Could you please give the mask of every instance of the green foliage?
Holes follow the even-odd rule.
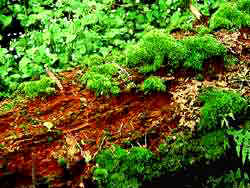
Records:
[[[116,146],[110,148],[103,151],[97,155],[96,160],[97,164],[93,175],[94,179],[97,183],[98,187],[105,187],[110,188],[114,187],[119,188],[138,188],[141,184],[141,180],[147,179],[150,174],[147,169],[150,168],[150,165],[153,159],[153,155],[152,152],[145,148],[141,147],[134,147],[127,151],[126,150]]]
[[[165,143],[160,145],[159,149],[161,158],[159,170],[160,169],[166,172],[177,172],[183,168],[187,168],[196,163],[201,162],[205,163],[217,160],[222,156],[223,156],[225,152],[228,148],[228,144],[229,144],[228,140],[225,136],[224,130],[220,130],[216,131],[213,131],[195,139],[189,131],[185,131],[177,133],[167,137]]]
[[[237,156],[242,158],[242,163],[245,164],[247,160],[250,161],[250,130],[246,128],[241,128],[243,129],[237,130],[231,129],[227,131],[228,134],[233,136],[235,141],[236,145]]]
[[[211,177],[213,176],[208,177],[207,183],[205,187],[206,188],[222,188],[220,187],[227,188],[247,188],[250,186],[249,181],[249,175],[246,173],[242,173],[239,168],[236,170],[231,170],[227,173],[222,176],[218,177]]]
[[[243,116],[246,115],[247,107],[247,101],[237,93],[230,91],[219,90],[211,88],[209,88],[200,93],[200,99],[204,104],[202,108],[201,109],[201,118],[199,126],[200,130],[204,132],[205,131],[214,130],[223,126],[223,121],[229,122],[227,121],[232,120],[235,118],[238,119]]]
[[[114,95],[118,95],[120,93],[119,82],[115,80],[116,79],[112,77],[118,73],[119,69],[118,65],[114,64],[102,64],[104,65],[100,65],[92,66],[80,79],[82,84],[86,84],[88,88],[96,92],[97,95],[109,95],[110,93]]]
[[[210,16],[212,12],[220,7],[220,5],[228,1],[226,0],[204,0],[202,1],[193,1],[195,7],[197,7],[203,15],[208,16]]]
[[[203,25],[201,25],[201,26],[196,29],[198,30],[196,30],[199,35],[209,34],[211,32],[209,28]]]
[[[170,21],[170,23],[167,28],[167,29],[170,33],[172,30],[180,29],[185,30],[192,30],[193,20],[194,22],[195,18],[191,13],[192,12],[182,12],[184,13],[177,11],[171,16]]]
[[[249,27],[250,25],[250,12],[248,7],[250,6],[248,0],[238,0],[240,1],[233,2],[229,2],[222,4],[218,10],[212,15],[209,26],[212,30],[220,28],[225,28],[229,29],[234,28]]]
[[[221,129],[223,130],[219,130],[211,132],[210,132],[201,137],[200,143],[203,148],[205,157],[208,160],[214,160],[218,159],[222,156],[223,156],[225,152],[229,147],[229,143],[228,139],[225,134],[225,130]]]
[[[127,54],[128,64],[130,66],[143,65],[138,69],[143,73],[154,72],[159,69],[166,59],[168,60],[171,67],[176,68],[180,66],[183,61],[184,63],[184,68],[190,68],[194,70],[200,71],[202,70],[204,61],[211,57],[218,56],[222,56],[226,55],[226,48],[213,37],[209,35],[188,37],[180,41],[177,41],[167,34],[163,32],[159,31],[153,31],[146,34],[139,42],[139,43],[128,48]]]
[[[128,65],[132,67],[137,65],[141,65],[143,66],[139,67],[140,72],[144,73],[153,72],[159,69],[163,63],[166,58],[168,58],[168,59],[171,64],[171,66],[177,67],[183,59],[185,55],[184,52],[183,46],[178,43],[174,38],[164,32],[155,30],[145,34],[138,44],[132,46],[128,48],[127,53]]]
[[[151,76],[145,80],[144,79],[144,83],[141,86],[141,90],[146,94],[153,92],[164,92],[166,91],[166,87],[163,80],[162,81],[159,77],[153,76]]]
[[[186,38],[182,41],[184,45],[186,48],[186,59],[184,63],[184,67],[187,68],[191,68],[191,69],[200,71],[203,67],[203,62],[209,58],[217,56],[224,56],[226,53],[226,48],[213,37],[210,35],[206,35],[202,36],[194,36]]]
[[[237,57],[236,57],[232,55],[226,55],[224,58],[224,64],[228,66],[230,66],[234,65],[238,63],[238,61]]]
[[[28,97],[30,98],[34,98],[40,95],[50,95],[54,93],[55,91],[54,85],[55,85],[54,81],[49,78],[50,77],[42,76],[40,80],[32,81],[23,82],[18,88],[18,90],[17,90],[19,94],[23,94]]]

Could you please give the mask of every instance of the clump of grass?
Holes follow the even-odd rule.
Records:
[[[153,92],[164,92],[166,91],[166,87],[163,81],[159,77],[155,76],[150,76],[152,77],[147,78],[141,86],[141,90],[146,94]]]
[[[240,0],[236,2],[227,2],[221,5],[219,9],[213,14],[211,18],[209,27],[213,30],[216,29],[225,28],[229,29],[234,28],[249,27],[250,25],[250,4],[248,0]]]
[[[209,58],[217,56],[222,56],[226,55],[226,48],[213,37],[210,35],[205,35],[203,36],[193,36],[186,38],[182,41],[186,49],[185,54],[186,54],[186,58],[184,63],[184,67],[186,68],[190,68],[197,71],[201,71],[203,68],[203,62]]]
[[[18,87],[17,93],[22,94],[28,97],[29,98],[34,98],[41,95],[50,95],[54,93],[55,91],[55,87],[54,89],[55,83],[53,80],[46,76],[41,76],[41,79],[39,80],[24,82]]]
[[[202,108],[201,109],[201,118],[199,126],[200,130],[205,132],[219,128],[223,126],[223,122],[226,122],[226,124],[229,124],[229,120],[238,119],[240,118],[237,116],[242,116],[246,114],[248,106],[247,101],[237,93],[231,91],[227,91],[210,88],[207,89],[200,93],[200,99],[204,104]]]

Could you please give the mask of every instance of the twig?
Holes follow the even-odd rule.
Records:
[[[106,138],[106,136],[104,136],[101,143],[100,144],[97,151],[95,152],[92,158],[93,160],[102,148],[103,145]]]
[[[62,85],[58,79],[53,73],[54,72],[52,72],[48,69],[48,65],[46,63],[44,66],[47,73],[50,78],[55,81],[56,84],[61,91],[63,91],[64,90]]]

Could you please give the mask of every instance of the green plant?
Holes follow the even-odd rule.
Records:
[[[226,121],[233,120],[233,118],[228,118],[234,116],[236,120],[241,118],[239,117],[246,116],[246,112],[248,107],[247,102],[244,98],[240,96],[240,94],[231,91],[227,91],[211,88],[209,88],[200,93],[200,99],[203,103],[204,104],[202,108],[201,109],[201,118],[200,122],[199,127],[200,130],[205,131],[214,130],[222,126],[222,122],[226,117]],[[228,126],[231,125],[230,123]]]
[[[153,92],[164,92],[166,91],[166,87],[163,80],[162,81],[159,77],[153,76],[151,76],[145,80],[144,79],[144,83],[142,84],[140,89],[145,93],[143,94],[147,94]]]
[[[221,5],[219,9],[213,14],[210,20],[209,26],[212,30],[220,28],[225,28],[229,29],[234,28],[248,27],[250,24],[250,12],[248,6],[249,8],[249,1],[245,0],[240,0],[236,2],[227,2]]]
[[[193,20],[194,22],[195,18],[191,13],[192,12],[183,12],[185,13],[177,11],[171,16],[169,25],[168,25],[167,29],[170,33],[173,30],[179,29],[186,30],[192,30],[193,26],[192,28]]]
[[[98,187],[105,187],[109,188],[113,187],[122,188],[137,188],[141,185],[141,181],[150,177],[151,173],[146,170],[151,167],[150,166],[152,159],[153,161],[153,156],[152,152],[145,148],[141,147],[134,147],[127,151],[126,150],[116,146],[110,148],[103,151],[97,155],[96,160],[96,167],[93,174],[94,179],[97,183]]]
[[[245,161],[250,161],[250,132],[247,128],[243,128],[239,130],[229,129],[227,132],[228,134],[233,136],[234,140],[236,144],[236,148],[237,156],[242,158],[242,161],[243,165],[247,162]]]
[[[213,37],[210,35],[205,35],[203,36],[196,36],[188,37],[186,38],[182,41],[186,49],[185,53],[186,57],[184,64],[185,69],[186,68],[190,68],[197,71],[201,71],[202,70],[204,61],[208,59],[209,58],[217,56],[222,56],[226,55],[226,48]]]
[[[237,59],[238,58],[232,55],[226,55],[224,58],[224,64],[228,66],[231,66],[236,64],[240,61]]]
[[[34,98],[40,95],[50,95],[54,93],[55,91],[55,87],[54,89],[55,82],[48,77],[42,75],[40,80],[24,82],[18,87],[17,93],[22,94],[30,98]]]
[[[179,44],[174,38],[167,34],[161,31],[157,30],[156,30],[145,34],[138,44],[132,46],[127,49],[127,58],[128,64],[130,67],[139,66],[137,65],[141,66],[139,68],[140,72],[144,73],[153,72],[159,69],[163,63],[165,59],[168,59],[169,61],[170,66],[177,67],[179,66],[180,62],[184,59],[185,55],[185,50],[182,45]]]
[[[225,131],[221,130],[210,132],[196,138],[195,139],[188,129],[183,131],[171,134],[171,135],[166,137],[166,141],[158,147],[159,149],[161,160],[159,163],[159,170],[163,172],[170,172],[175,173],[185,168],[191,167],[194,163],[208,163],[216,160],[222,157],[225,153],[228,148],[229,142],[225,135]]]
[[[120,93],[119,82],[114,79],[113,76],[117,74],[119,70],[119,69],[118,65],[114,64],[104,64],[102,65],[92,66],[80,79],[82,84],[86,84],[88,88],[96,92],[97,95],[109,95],[110,93],[114,95],[118,95]]]
[[[208,177],[205,188],[222,188],[220,187],[229,188],[247,188],[250,186],[249,181],[249,175],[246,173],[242,173],[239,167],[237,170],[231,170],[223,175],[224,176],[216,177],[211,177],[213,176]]]

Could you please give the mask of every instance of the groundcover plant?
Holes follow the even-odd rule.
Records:
[[[88,187],[113,188],[166,187],[172,184],[176,187],[233,188],[250,188],[250,20],[250,0],[54,0],[0,0],[0,183],[2,188],[41,187]]]

